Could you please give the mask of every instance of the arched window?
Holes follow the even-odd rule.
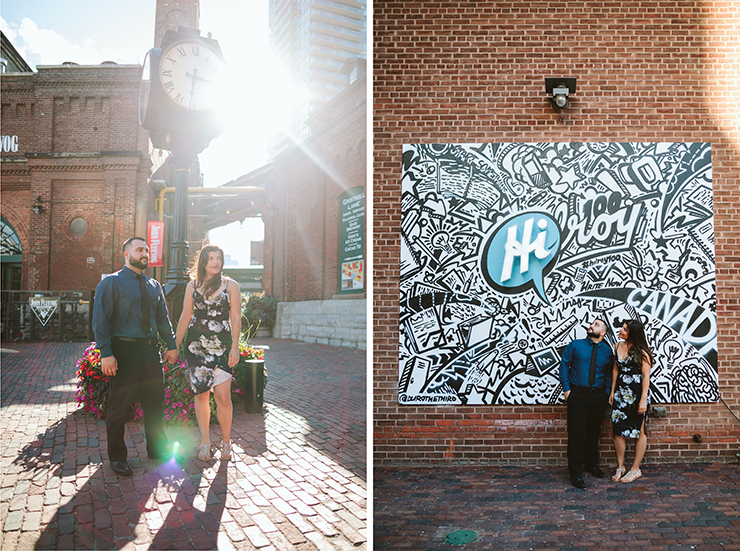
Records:
[[[13,227],[5,218],[0,216],[0,221],[2,232],[2,237],[0,243],[0,256],[13,256],[22,255],[22,247],[17,233]]]
[[[22,265],[22,248],[20,240],[16,231],[13,227],[4,217],[0,216],[0,224],[2,232],[2,236],[0,242],[1,287],[3,291],[21,289]],[[5,309],[7,305],[3,302],[3,320],[6,318]],[[3,292],[3,301],[5,300],[5,295]]]

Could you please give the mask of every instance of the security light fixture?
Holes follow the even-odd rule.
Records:
[[[576,78],[554,77],[546,77],[545,80],[546,93],[552,96],[550,100],[553,106],[562,109],[569,107],[569,95],[575,93],[576,89]]]

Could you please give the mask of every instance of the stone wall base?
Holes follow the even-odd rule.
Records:
[[[279,303],[276,322],[271,333],[274,338],[288,338],[310,343],[361,349],[367,350],[367,299],[356,299],[325,300]]]

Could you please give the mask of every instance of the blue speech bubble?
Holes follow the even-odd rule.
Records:
[[[496,289],[505,294],[519,294],[533,287],[537,294],[545,303],[550,304],[545,294],[544,285],[544,277],[553,267],[557,258],[561,241],[560,229],[555,220],[547,213],[529,211],[518,214],[508,219],[495,230],[484,246],[481,261],[482,272],[486,280]]]

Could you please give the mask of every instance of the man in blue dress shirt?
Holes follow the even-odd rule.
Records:
[[[110,391],[106,421],[109,460],[112,468],[119,476],[130,476],[134,473],[127,461],[127,450],[124,441],[125,424],[129,417],[134,391],[138,392],[143,411],[148,457],[155,459],[165,459],[167,440],[163,427],[163,402],[164,398],[163,367],[158,344],[157,334],[167,343],[166,362],[173,363],[177,358],[175,339],[162,288],[159,282],[143,274],[149,263],[149,249],[145,239],[133,236],[123,244],[124,268],[100,281],[96,290],[93,318],[93,327],[97,345],[101,352],[101,366],[103,373],[109,377]]]
[[[563,386],[567,407],[568,451],[568,464],[571,481],[576,488],[585,489],[586,485],[582,477],[582,471],[586,470],[599,479],[605,476],[603,472],[598,466],[598,441],[611,387],[611,378],[614,359],[611,347],[603,341],[608,327],[603,320],[597,318],[588,328],[586,338],[572,341],[564,350],[560,367],[560,380]]]

